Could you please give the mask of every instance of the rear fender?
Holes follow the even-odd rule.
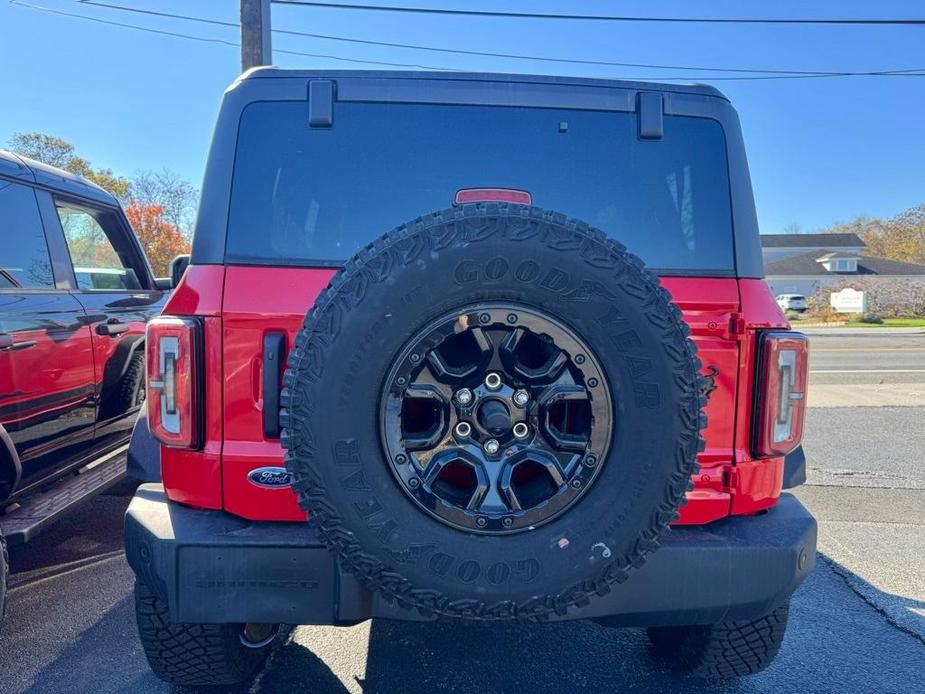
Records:
[[[104,368],[103,381],[103,398],[115,390],[127,371],[133,357],[137,353],[143,354],[144,335],[126,335],[119,343],[113,355],[107,362]]]
[[[0,502],[10,496],[16,489],[20,481],[22,473],[21,463],[11,438],[5,429],[0,423]]]

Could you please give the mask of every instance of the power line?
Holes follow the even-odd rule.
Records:
[[[198,36],[109,20],[82,14],[69,12],[32,4],[18,0],[9,0],[10,4],[29,9],[66,17],[83,20],[116,27],[131,29],[148,33],[201,42],[225,45],[237,48],[241,45],[236,42],[218,38]],[[392,67],[415,68],[420,69],[453,72],[458,71],[450,68],[422,65],[410,63],[389,62],[345,57],[336,55],[311,53],[284,49],[274,49],[278,53],[306,57],[327,59],[344,62]]]
[[[814,77],[873,76],[895,76],[921,73],[923,68],[878,71],[839,71],[733,68],[635,63],[590,59],[567,59],[533,55],[446,48],[405,43],[381,41],[274,28],[272,33],[343,42],[442,53],[484,57],[599,66],[729,73]],[[137,8],[92,0],[79,0],[83,4],[145,15],[176,19],[220,26],[238,28],[238,23],[208,18]],[[692,79],[690,77],[666,78],[672,80]],[[705,77],[704,79],[723,79],[718,77]]]
[[[271,0],[274,4],[304,6],[329,9],[463,16],[599,21],[620,22],[726,24],[816,25],[925,25],[925,18],[740,18],[717,18],[630,16],[524,12],[497,10],[481,10],[450,8],[417,7],[326,2],[307,0]]]

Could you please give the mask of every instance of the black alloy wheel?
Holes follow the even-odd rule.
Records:
[[[608,384],[596,357],[571,329],[541,311],[510,303],[473,305],[447,314],[420,330],[397,356],[381,395],[380,424],[386,457],[402,489],[426,512],[453,527],[476,533],[509,533],[535,528],[557,517],[581,498],[593,484],[606,458],[614,426]]]

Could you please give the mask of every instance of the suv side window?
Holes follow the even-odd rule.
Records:
[[[55,289],[55,284],[47,244],[35,194],[30,186],[0,180],[0,263],[0,290],[39,289]]]
[[[78,289],[83,290],[127,291],[141,289],[138,274],[132,266],[130,258],[119,252],[112,242],[106,230],[105,214],[74,204],[58,200],[56,206],[72,262]]]

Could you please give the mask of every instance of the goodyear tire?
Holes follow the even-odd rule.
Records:
[[[258,625],[262,627],[272,627],[271,634],[256,646],[246,646],[242,640],[243,624],[179,624],[170,622],[167,603],[146,585],[136,582],[134,592],[138,634],[150,667],[159,679],[174,685],[192,687],[228,686],[243,683],[253,678],[267,660],[276,639],[274,625]]]
[[[788,620],[790,599],[786,603],[766,615],[751,621],[740,620],[711,625],[660,627],[651,628],[647,631],[655,656],[670,662],[675,669],[695,677],[710,679],[734,678],[754,674],[767,668],[773,661],[782,646]]]
[[[622,246],[584,223],[530,206],[466,205],[423,217],[385,234],[350,260],[318,297],[289,356],[282,398],[283,444],[298,500],[341,565],[386,599],[424,614],[480,620],[535,618],[566,612],[612,590],[655,551],[685,498],[702,444],[700,433],[705,421],[699,362],[685,322],[656,277]],[[429,429],[420,423],[421,411],[434,420]]]

